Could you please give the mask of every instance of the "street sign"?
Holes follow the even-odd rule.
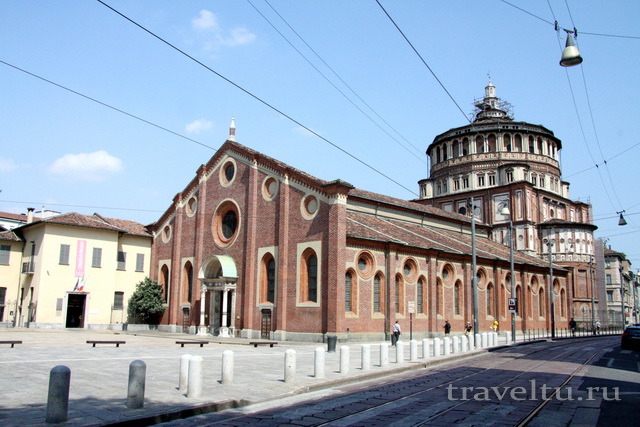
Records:
[[[515,298],[509,298],[508,301],[508,308],[510,313],[516,313],[517,311],[517,299]]]
[[[415,313],[415,301],[408,301],[408,313],[412,314]]]

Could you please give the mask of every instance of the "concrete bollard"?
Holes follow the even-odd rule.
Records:
[[[363,371],[370,370],[371,368],[371,348],[369,344],[363,344],[361,350],[361,368]]]
[[[192,356],[189,354],[185,354],[181,356],[180,362],[179,381],[179,390],[182,394],[187,392],[188,377],[189,369],[189,362]]]
[[[454,336],[453,338],[452,336],[452,353],[454,353],[455,354],[460,352],[460,339],[458,336]]]
[[[126,407],[130,409],[142,409],[144,406],[145,384],[146,380],[146,364],[140,360],[135,360],[130,363],[129,369],[128,392],[127,396]]]
[[[285,350],[285,358],[284,381],[286,383],[295,381],[296,369],[296,351],[292,349]]]
[[[499,336],[497,332],[494,332],[493,335],[493,346],[497,346],[499,343]]]
[[[222,355],[222,367],[221,380],[221,384],[230,384],[233,382],[234,370],[234,355],[233,351],[229,350],[225,350]]]
[[[318,347],[315,349],[314,368],[314,378],[325,378],[325,352],[322,347]],[[335,353],[335,348],[334,351]]]
[[[481,335],[482,334],[479,333],[475,334],[475,348],[478,349],[482,348],[481,345],[482,341],[481,340]]]
[[[381,367],[390,365],[389,364],[389,343],[385,342],[384,342],[380,344],[380,365]]]
[[[410,356],[409,360],[412,361],[417,361],[418,357],[418,344],[416,340],[411,340],[410,343]]]
[[[480,348],[486,348],[488,345],[488,335],[486,332],[482,332],[484,333],[481,333],[481,343]]]
[[[434,343],[433,346],[434,350],[433,353],[434,357],[437,357],[442,355],[442,340],[439,338],[434,338],[433,343]]]
[[[450,354],[451,346],[451,338],[447,336],[443,340],[443,354],[446,356]]]
[[[68,415],[68,409],[70,382],[70,377],[71,371],[67,366],[59,365],[51,369],[50,374],[48,396],[46,412],[46,423],[62,423],[67,421]]]
[[[431,340],[426,338],[422,340],[422,358],[426,359],[430,357],[431,355]]]
[[[468,350],[468,338],[466,335],[462,335],[460,338],[460,349],[463,353],[464,352]]]
[[[202,375],[202,368],[203,358],[200,356],[193,356],[189,361],[188,379],[187,390],[187,398],[196,398],[200,397],[202,390],[202,384],[203,380]]]
[[[471,334],[466,338],[468,338],[469,344],[469,350],[471,351],[475,349],[474,336],[475,335]]]
[[[404,342],[402,341],[397,341],[396,344],[396,358],[395,363],[399,363],[404,361]]]
[[[512,332],[505,332],[505,335],[506,345],[508,345],[512,344],[511,333]]]
[[[340,347],[340,372],[341,374],[345,374],[349,372],[349,360],[350,362],[349,355],[350,357],[349,351],[349,347],[345,345],[344,345]]]

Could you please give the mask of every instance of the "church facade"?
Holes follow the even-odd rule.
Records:
[[[571,316],[586,326],[592,323],[592,309],[598,310],[597,293],[592,285],[594,281],[594,232],[597,227],[593,224],[590,204],[570,199],[568,182],[562,179],[559,159],[562,143],[551,131],[543,126],[514,120],[510,113],[510,105],[497,97],[495,87],[491,82],[486,86],[484,98],[476,101],[475,119],[467,125],[451,129],[435,137],[426,152],[430,160],[430,176],[420,182],[420,199],[415,202],[469,215],[467,205],[470,197],[474,197],[475,217],[492,227],[491,239],[509,246],[510,226],[514,227],[512,241],[516,250],[563,266],[568,272],[567,287]],[[558,302],[562,297],[559,289],[554,288],[554,297]],[[526,317],[527,305],[518,308]],[[530,298],[535,297],[536,290],[534,285]]]
[[[473,228],[469,213],[394,198],[355,188],[344,180],[324,181],[235,142],[235,128],[232,124],[230,136],[209,161],[198,169],[195,177],[175,197],[169,209],[151,226],[153,235],[151,276],[162,284],[167,305],[160,328],[209,335],[321,342],[329,335],[356,340],[385,339],[396,321],[417,338],[440,334],[445,320],[449,320],[455,332],[462,332],[467,322],[473,323],[476,311],[479,331],[488,331],[496,319],[509,331],[508,300],[511,296],[510,249],[501,242],[491,224],[477,222]],[[571,310],[570,271],[555,264],[551,266],[535,252],[515,251],[515,286],[524,310],[516,323],[518,330],[550,328],[547,285],[552,273],[557,294],[556,322],[568,320]],[[472,252],[475,247],[477,268],[474,273]],[[472,289],[473,277],[477,278],[477,293]]]

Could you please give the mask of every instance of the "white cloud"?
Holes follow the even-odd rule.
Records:
[[[10,172],[18,168],[18,166],[13,160],[13,159],[4,158],[0,157],[0,172]]]
[[[211,129],[214,123],[205,119],[199,119],[190,123],[185,126],[185,131],[189,133],[199,133],[203,131]]]
[[[197,30],[202,31],[217,31],[219,28],[216,15],[210,11],[202,9],[198,17],[192,20],[192,27]]]
[[[222,46],[231,47],[248,44],[255,40],[256,36],[247,29],[242,27],[234,29],[230,31],[230,37],[225,37],[218,35],[217,39],[217,43]]]
[[[123,170],[122,160],[109,154],[108,152],[101,150],[91,153],[67,154],[56,160],[54,162],[49,169],[50,172],[61,175],[67,176],[74,179],[83,179],[95,181],[101,181],[105,180],[107,175],[119,172]]]

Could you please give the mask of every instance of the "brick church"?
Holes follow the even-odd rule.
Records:
[[[507,197],[495,198],[484,189],[472,188],[482,197],[472,237],[472,218],[461,197],[450,197],[449,190],[432,193],[446,173],[420,183],[422,198],[410,202],[358,189],[343,180],[324,181],[237,143],[233,121],[229,138],[206,164],[199,167],[192,181],[177,194],[168,210],[151,226],[154,237],[150,275],[163,286],[167,307],[160,324],[163,329],[208,335],[322,342],[328,334],[342,339],[365,340],[385,339],[396,321],[408,332],[411,323],[416,339],[439,334],[446,319],[450,321],[453,331],[462,332],[465,324],[474,321],[474,304],[477,309],[479,331],[487,331],[496,319],[504,330],[510,330],[509,298],[518,297],[517,330],[550,329],[549,282],[552,271],[556,326],[566,324],[574,311],[572,270],[542,258],[541,242],[519,243],[550,234],[518,215],[513,279],[511,275],[509,246],[504,237],[505,221],[494,221],[489,211],[508,200],[514,212],[522,212],[514,203],[528,196],[517,189],[506,191]],[[497,146],[490,136],[475,132],[473,149],[443,143],[441,134],[426,152],[432,160],[431,175],[451,164],[478,160],[478,150],[518,152],[517,148],[506,150],[503,136]],[[546,208],[564,203],[563,213],[547,215],[545,219],[575,231],[593,231],[582,211],[570,210],[553,173],[548,179],[553,197],[542,195],[539,202]],[[504,190],[520,182],[527,158],[516,164],[500,169],[499,174],[513,177],[513,182],[484,181]],[[560,147],[557,139],[548,137],[555,145],[535,154],[550,163]],[[476,305],[471,285],[474,273],[477,279]],[[476,271],[472,271],[472,247],[475,251]],[[475,121],[488,117],[488,107]],[[515,296],[511,296],[511,280],[515,280]],[[458,188],[447,181],[447,189]],[[492,119],[504,123],[504,116]]]

